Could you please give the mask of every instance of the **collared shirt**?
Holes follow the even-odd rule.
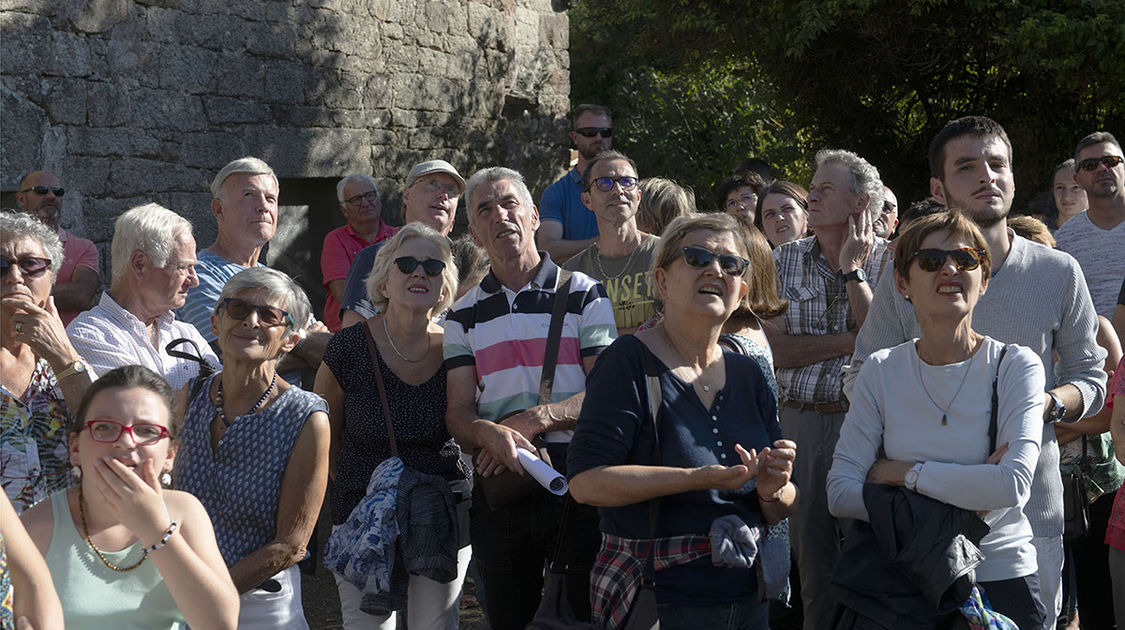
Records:
[[[126,365],[142,365],[163,376],[177,390],[199,373],[199,362],[173,357],[167,354],[165,346],[174,339],[185,338],[193,340],[203,356],[218,367],[220,361],[209,345],[192,325],[174,319],[170,311],[159,315],[154,322],[158,338],[158,347],[154,347],[144,323],[113,300],[106,291],[94,308],[79,315],[66,329],[71,342],[75,349],[91,366],[99,377],[114,368]],[[178,350],[191,353],[190,346],[185,345]]]
[[[847,295],[846,282],[841,272],[832,270],[821,250],[817,238],[813,236],[783,245],[775,250],[774,254],[778,275],[778,291],[781,298],[789,300],[789,307],[783,316],[787,335],[828,335],[842,333],[857,328]],[[778,368],[777,373],[780,399],[808,403],[838,402],[844,398],[842,390],[842,369],[850,360],[850,353],[827,360],[795,368]],[[884,271],[891,268],[892,257],[883,239],[876,237],[872,251],[863,265],[869,287],[875,287]]]
[[[208,343],[213,342],[216,338],[212,330],[211,317],[222,290],[228,280],[246,267],[227,260],[204,249],[197,253],[196,273],[200,284],[190,289],[184,306],[176,311],[176,318],[192,324]]]
[[[26,391],[19,395],[0,385],[0,476],[6,493],[18,514],[57,491],[68,487],[70,466],[67,439],[71,415],[55,376],[47,361],[41,357],[35,365]]]
[[[581,196],[583,191],[582,177],[576,166],[544,190],[539,205],[539,214],[541,221],[552,221],[561,223],[563,227],[563,240],[582,240],[599,236],[595,214],[582,202]]]
[[[92,241],[71,234],[60,227],[56,231],[63,245],[64,258],[56,279],[56,284],[65,284],[71,282],[74,271],[79,265],[91,269],[97,274],[99,270],[99,256],[96,248]],[[64,326],[68,324],[77,316],[80,311],[68,311],[60,310],[59,314]]]
[[[330,282],[347,278],[352,263],[358,253],[365,248],[375,243],[381,242],[397,233],[401,228],[388,225],[380,220],[380,227],[374,240],[368,241],[357,234],[349,223],[330,232],[324,239],[320,264],[322,273],[323,285],[326,290],[326,299],[324,311],[324,322],[331,332],[339,331],[341,325],[340,312],[341,302],[333,297],[328,288]]]
[[[536,406],[548,331],[557,285],[559,268],[544,251],[539,253],[543,260],[533,279],[517,292],[503,286],[492,271],[454,305],[445,321],[443,349],[446,368],[451,371],[459,367],[471,366],[476,369],[478,384],[478,416],[494,421],[511,412]],[[551,402],[561,401],[585,390],[586,376],[582,361],[584,357],[597,355],[613,341],[616,332],[611,305],[601,284],[578,271],[572,277],[559,348]],[[547,442],[569,442],[571,431],[547,433]]]

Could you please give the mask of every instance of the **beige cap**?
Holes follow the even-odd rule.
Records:
[[[449,163],[440,159],[436,159],[423,162],[416,165],[411,169],[406,180],[405,186],[409,187],[419,178],[425,175],[436,173],[443,173],[452,177],[457,183],[462,193],[465,188],[465,181],[453,166]]]

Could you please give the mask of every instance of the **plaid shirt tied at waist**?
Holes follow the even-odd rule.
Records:
[[[629,539],[603,533],[601,549],[592,570],[591,583],[594,622],[600,627],[610,630],[621,628],[644,579],[645,565],[650,549],[654,556],[654,569],[658,571],[674,566],[691,562],[711,555],[710,537],[701,535],[689,535],[652,539]]]

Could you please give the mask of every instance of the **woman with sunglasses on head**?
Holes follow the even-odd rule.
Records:
[[[918,339],[872,354],[859,373],[827,481],[829,509],[835,516],[874,523],[865,496],[864,482],[900,487],[982,517],[989,527],[979,545],[985,559],[976,569],[975,578],[994,608],[1027,630],[1054,626],[1039,596],[1039,581],[1031,527],[1022,509],[1029,497],[1042,435],[1044,372],[1038,357],[1026,347],[1005,344],[972,330],[972,311],[987,288],[992,261],[977,225],[958,211],[947,211],[917,219],[900,237],[894,256],[895,287],[912,305],[922,333]],[[995,408],[996,434],[993,442],[989,429]],[[994,409],[993,382],[998,395]]]
[[[442,327],[433,320],[452,304],[457,288],[457,269],[453,262],[448,238],[421,223],[409,223],[379,250],[365,285],[378,314],[337,333],[328,344],[314,389],[328,401],[332,430],[330,473],[333,481],[332,522],[339,529],[364,499],[375,475],[386,480],[384,463],[397,452],[405,471],[437,477],[443,495],[447,487],[450,502],[457,491],[467,501],[469,488],[458,447],[445,428],[446,374],[442,354]],[[395,628],[395,611],[404,611],[410,628],[417,630],[454,628],[458,626],[460,590],[471,553],[466,532],[460,532],[464,545],[456,538],[457,526],[445,512],[432,522],[434,543],[444,562],[445,580],[412,572],[412,550],[402,542],[426,534],[426,530],[410,531],[398,518],[397,548],[408,571],[389,576],[392,593],[405,587],[406,598],[383,598],[378,606],[360,608],[366,594],[337,572],[344,628]],[[381,531],[375,536],[386,542],[395,537],[393,531]],[[403,495],[401,485],[395,510],[402,508]],[[394,436],[388,433],[387,409]],[[395,513],[383,515],[395,521]]]
[[[749,243],[738,223],[729,215],[717,213],[679,217],[667,227],[654,255],[653,283],[664,304],[664,321],[653,327],[618,339],[601,356],[588,378],[586,396],[569,451],[570,492],[580,502],[599,506],[603,543],[591,577],[595,622],[605,628],[621,628],[644,574],[644,560],[655,543],[655,593],[662,628],[766,628],[769,588],[760,591],[754,565],[718,566],[712,559],[709,531],[736,519],[756,533],[792,514],[798,491],[790,480],[796,445],[781,438],[775,400],[762,369],[754,359],[722,350],[718,342],[723,326],[747,293]],[[650,413],[648,374],[659,377],[660,400],[656,419]],[[659,500],[655,541],[650,536],[649,501]],[[788,575],[788,566],[770,566],[771,574]],[[657,427],[659,462],[654,459],[654,422]]]
[[[52,287],[63,260],[63,247],[55,231],[28,215],[2,211],[0,215],[0,384],[0,480],[17,513],[46,498],[50,493],[67,487],[69,466],[66,456],[67,426],[92,378],[90,368],[70,343],[51,295]]]
[[[175,473],[177,486],[199,498],[214,522],[219,548],[241,597],[239,628],[307,628],[302,607],[298,562],[303,559],[321,507],[327,481],[329,428],[325,402],[318,396],[287,383],[276,371],[278,360],[300,341],[299,326],[308,320],[311,308],[303,290],[286,274],[264,267],[251,267],[236,274],[225,284],[212,316],[212,326],[223,357],[223,370],[214,376],[190,381],[181,392],[185,415]]]
[[[209,516],[197,499],[188,493],[163,489],[176,452],[176,431],[172,413],[174,392],[162,377],[142,366],[127,366],[111,370],[89,388],[70,427],[69,457],[80,480],[79,486],[59,492],[23,514],[21,519],[43,556],[62,604],[65,626],[84,630],[179,629],[187,624],[199,628],[236,628],[239,598],[219,552]]]

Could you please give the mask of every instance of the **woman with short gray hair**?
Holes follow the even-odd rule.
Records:
[[[293,280],[281,272],[263,267],[251,267],[233,276],[224,287],[210,320],[224,359],[222,372],[187,384],[180,396],[186,409],[175,469],[177,487],[197,496],[212,519],[219,548],[241,597],[239,629],[307,628],[301,603],[300,577],[295,563],[303,559],[327,488],[329,427],[324,400],[277,377],[277,361],[301,340],[300,330],[311,312],[307,296]]]
[[[70,343],[50,293],[63,259],[63,248],[56,232],[29,215],[0,211],[0,363],[4,368],[0,385],[0,479],[18,514],[52,493],[67,487],[70,465],[67,450],[67,425],[92,379],[90,368]]]

